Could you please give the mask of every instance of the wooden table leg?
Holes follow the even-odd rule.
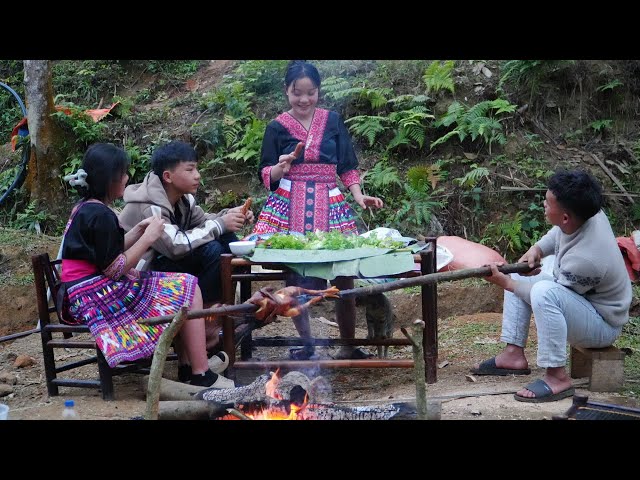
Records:
[[[437,283],[421,286],[422,308],[422,316],[425,323],[423,342],[424,347],[425,369],[426,383],[437,383],[437,377],[438,344],[437,329]],[[420,252],[421,260],[421,271],[422,275],[436,272],[436,238],[432,237],[426,239],[433,246]]]
[[[233,305],[235,300],[234,296],[232,277],[232,270],[231,261],[234,255],[230,254],[221,254],[221,274],[222,296],[222,303],[229,305]],[[234,323],[232,318],[228,316],[224,316],[222,321],[223,343],[223,348],[229,357],[230,361],[228,366],[232,366],[235,362],[235,350]]]

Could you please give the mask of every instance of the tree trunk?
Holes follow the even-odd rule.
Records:
[[[65,160],[59,148],[63,141],[65,133],[51,116],[54,111],[51,65],[49,60],[24,60],[25,97],[28,111],[28,121],[31,149],[31,156],[28,166],[27,187],[30,193],[31,200],[40,205],[54,206],[62,204],[63,192],[60,183],[61,166]]]

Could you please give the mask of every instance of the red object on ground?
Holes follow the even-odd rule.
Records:
[[[98,122],[113,110],[120,102],[115,102],[110,106],[106,108],[98,109],[94,109],[86,110],[85,113],[89,115],[95,121],[93,122]]]
[[[492,262],[502,262],[507,263],[505,259],[496,251],[486,246],[455,236],[442,236],[437,238],[437,244],[446,247],[453,255],[453,261],[439,271],[453,271],[462,269],[482,267]]]
[[[617,237],[616,239],[624,259],[629,276],[632,282],[637,282],[640,278],[640,252],[632,238],[628,237]]]

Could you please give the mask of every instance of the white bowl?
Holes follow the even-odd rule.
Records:
[[[236,241],[229,244],[230,249],[233,254],[237,256],[241,256],[250,254],[255,249],[256,243],[255,241]]]

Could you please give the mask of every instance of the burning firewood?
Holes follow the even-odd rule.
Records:
[[[335,286],[325,290],[310,290],[294,286],[289,286],[276,291],[271,287],[266,287],[259,290],[250,298],[245,303],[255,304],[259,307],[255,314],[256,319],[266,324],[271,322],[276,315],[287,317],[294,317],[299,315],[310,306],[328,297],[338,298],[339,291]],[[301,299],[306,299],[310,296],[311,297],[306,303],[300,304]]]
[[[395,420],[416,419],[416,409],[411,403],[396,403],[373,406],[366,406],[346,407],[333,404],[307,404],[301,407],[296,405],[292,402],[274,400],[269,402],[255,402],[237,405],[236,409],[252,419],[263,419],[282,420],[286,419],[297,420]],[[226,414],[219,419],[229,419],[236,418]]]
[[[220,415],[221,419],[237,418],[243,415],[252,419],[325,420],[376,420],[399,419],[416,419],[416,409],[412,404],[399,403],[374,406],[345,407],[329,403],[317,403],[326,400],[315,393],[318,388],[318,380],[323,380],[323,377],[317,377],[312,381],[305,375],[300,372],[293,371],[280,378],[276,371],[267,382],[267,375],[261,375],[251,384],[245,387],[224,390],[214,389],[205,389],[194,397],[221,405],[233,403],[236,411],[234,415]]]
[[[221,404],[260,401],[264,401],[267,399],[266,386],[272,376],[268,374],[264,374],[257,377],[255,381],[248,385],[240,387],[227,389],[204,389],[195,395],[194,399],[212,401]]]

